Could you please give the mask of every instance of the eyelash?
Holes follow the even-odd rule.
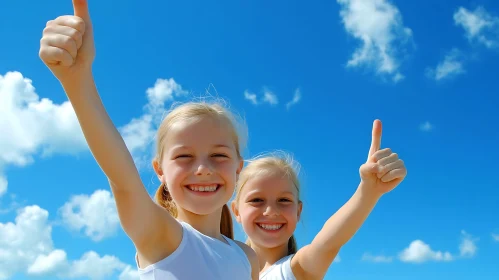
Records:
[[[257,198],[253,199],[248,202],[261,202],[264,200]],[[291,202],[293,201],[286,198],[281,198],[283,199],[279,199],[279,201],[290,202]]]

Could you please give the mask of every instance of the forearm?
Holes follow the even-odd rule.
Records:
[[[362,185],[359,185],[359,187],[351,198],[332,216],[328,219],[323,228],[317,236],[316,240],[323,244],[324,248],[329,251],[337,251],[352,238],[365,221],[380,198],[380,195],[369,193],[363,190]]]
[[[97,162],[108,178],[118,188],[127,188],[127,186],[138,182],[120,182],[124,180],[128,180],[132,177],[139,178],[138,172],[123,139],[111,120],[104,107],[99,95],[91,72],[89,70],[88,74],[75,81],[63,85],[65,91],[74,109],[85,138],[92,153]]]

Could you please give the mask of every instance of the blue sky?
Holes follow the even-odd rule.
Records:
[[[353,193],[359,182],[358,169],[368,154],[372,121],[377,117],[383,121],[382,147],[391,147],[407,163],[408,177],[398,188],[384,197],[355,237],[341,250],[339,260],[332,265],[326,279],[376,280],[401,279],[497,279],[499,275],[499,180],[496,175],[499,137],[499,83],[499,3],[491,0],[463,1],[388,1],[332,0],[303,2],[293,1],[183,1],[125,2],[118,4],[90,2],[97,50],[94,72],[101,96],[110,116],[123,134],[138,164],[148,191],[152,194],[158,184],[150,166],[154,124],[148,118],[152,113],[143,107],[154,99],[168,108],[173,101],[183,101],[209,93],[226,99],[232,108],[244,117],[250,131],[246,157],[277,149],[291,152],[302,165],[301,177],[304,190],[304,215],[296,234],[300,246],[309,243],[325,222]],[[106,179],[86,147],[74,115],[58,82],[38,58],[39,41],[46,21],[72,12],[71,1],[3,1],[0,5],[0,159],[0,279],[46,279],[63,278],[86,279],[134,279],[134,247],[120,228]],[[237,227],[237,238],[245,239],[244,234]]]

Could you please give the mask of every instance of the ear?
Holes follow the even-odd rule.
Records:
[[[303,204],[302,201],[299,201],[298,205],[298,209],[297,213],[298,221],[299,221],[301,217],[302,209]]]
[[[237,203],[234,201],[231,202],[231,207],[233,214],[235,217],[237,222],[240,223],[241,223],[241,218],[239,214],[239,209],[238,211]]]
[[[236,172],[238,174],[240,174],[241,170],[242,171],[244,164],[244,160],[241,158],[240,157],[239,164],[238,168]]]
[[[163,172],[161,168],[161,166],[158,160],[156,159],[154,159],[152,163],[153,167],[154,170],[160,181],[163,182],[164,173]]]

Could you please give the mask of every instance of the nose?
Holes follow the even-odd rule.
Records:
[[[206,175],[210,175],[212,174],[212,170],[210,165],[208,163],[204,162],[200,162],[197,166],[195,173],[195,174],[199,176]]]
[[[264,213],[264,216],[275,216],[279,215],[279,211],[278,211],[277,207],[271,204],[268,204],[265,209]]]

